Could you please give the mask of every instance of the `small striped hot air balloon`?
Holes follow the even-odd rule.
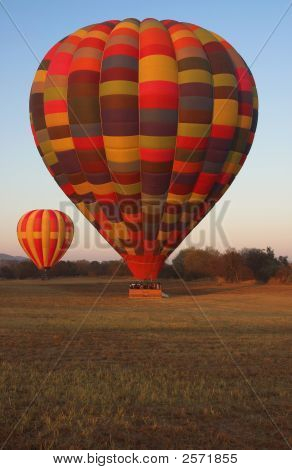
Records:
[[[26,253],[38,269],[46,271],[55,265],[63,256],[69,247],[72,241],[74,233],[74,228],[72,220],[64,213],[57,210],[45,209],[33,210],[23,215],[19,221],[17,227],[17,234],[19,242]]]

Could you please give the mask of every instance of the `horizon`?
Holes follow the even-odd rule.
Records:
[[[99,262],[122,261],[122,257],[117,254],[117,257],[113,258],[100,259],[94,258],[66,258],[65,256],[58,262],[65,261],[69,261],[74,262],[85,261],[90,263],[95,261]],[[195,246],[191,246],[186,248],[180,248],[176,253],[165,260],[165,264],[169,264],[173,262],[174,258],[178,255],[180,251],[188,249],[205,250],[214,247],[208,246],[201,248],[196,248]],[[25,253],[22,255],[13,255],[6,253],[0,252],[0,263],[2,256],[7,256],[11,258],[16,259],[22,258],[25,260],[32,261]],[[265,249],[270,248],[274,251],[273,247],[268,246],[264,248],[260,248],[255,246],[250,248],[244,247],[235,250],[238,252],[245,250],[256,249],[267,250]],[[292,258],[288,258],[290,257],[284,253],[277,255],[280,256],[287,257],[288,263],[291,264],[292,262]],[[220,250],[217,250],[222,256],[228,249],[224,251]],[[235,248],[230,248],[233,249]]]

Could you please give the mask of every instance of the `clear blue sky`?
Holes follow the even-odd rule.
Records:
[[[252,67],[258,90],[260,103],[259,122],[255,141],[246,163],[235,182],[216,209],[218,217],[226,201],[230,201],[222,225],[229,244],[235,247],[265,247],[269,245],[275,248],[277,254],[287,254],[292,260],[292,156],[291,151],[292,121],[291,117],[292,101],[291,81],[292,77],[292,8],[260,54]],[[15,232],[17,221],[23,213],[33,208],[62,208],[73,217],[78,229],[77,238],[66,258],[109,259],[117,256],[90,225],[65,197],[47,171],[35,147],[29,125],[28,104],[31,83],[38,64],[36,59],[2,8],[0,9],[1,63],[1,114],[1,224],[0,253],[21,254]],[[186,0],[173,1],[165,0],[148,0],[144,2],[128,0],[119,1],[67,0],[17,0],[4,0],[3,4],[7,9],[36,56],[41,59],[50,47],[61,38],[82,26],[109,19],[137,18],[154,17],[158,19],[171,18],[196,23],[225,37],[239,52],[248,64],[252,63],[289,4],[289,0],[267,1],[206,0],[202,1]],[[205,245],[215,244],[218,249],[224,248],[220,231],[216,232],[214,241],[214,214],[205,219],[186,242],[198,244],[200,238]]]

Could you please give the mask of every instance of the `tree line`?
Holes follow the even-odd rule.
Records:
[[[273,250],[269,247],[265,249],[259,249],[255,248],[238,250],[230,249],[222,253],[212,248],[200,249],[190,249],[182,250],[173,261],[173,268],[186,280],[192,280],[196,279],[221,277],[228,282],[238,282],[246,280],[254,280],[265,283],[274,277],[283,282],[287,282],[292,281],[292,267],[288,260],[288,256],[282,256],[276,257]]]
[[[181,277],[186,280],[211,279],[221,278],[228,282],[238,282],[246,280],[254,280],[265,283],[274,277],[281,282],[292,282],[292,267],[286,256],[276,257],[272,248],[262,249],[255,248],[238,250],[230,249],[222,253],[212,248],[201,249],[191,248],[181,250],[173,260],[172,264],[166,263],[160,274],[160,278],[174,278]],[[49,273],[49,277],[61,277],[84,276],[96,277],[101,276],[127,276],[131,275],[125,263],[116,260],[99,262],[93,261],[81,260],[77,261],[60,261]],[[16,279],[39,278],[41,273],[30,260],[19,262],[7,261],[0,266],[0,279]]]

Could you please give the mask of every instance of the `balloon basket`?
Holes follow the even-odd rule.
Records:
[[[41,280],[43,281],[47,281],[49,280],[48,271],[47,269],[43,269],[41,272]]]
[[[129,298],[141,298],[146,299],[144,298],[153,299],[162,298],[163,296],[162,294],[161,283],[157,281],[135,281],[130,284],[129,289]]]

